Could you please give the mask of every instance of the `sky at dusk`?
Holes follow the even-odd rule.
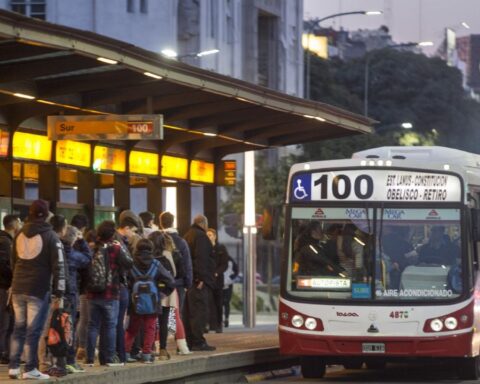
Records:
[[[425,54],[433,54],[443,39],[445,28],[449,27],[456,30],[458,36],[463,36],[469,34],[480,34],[480,0],[304,0],[304,19],[325,17],[336,13],[365,10],[380,10],[384,12],[381,16],[372,16],[354,15],[335,18],[325,21],[322,26],[332,26],[336,29],[342,27],[347,30],[368,29],[375,29],[383,25],[388,26],[394,41],[398,43],[428,41],[434,42],[435,46],[431,48],[423,48]],[[465,29],[460,23],[467,22],[471,29]]]

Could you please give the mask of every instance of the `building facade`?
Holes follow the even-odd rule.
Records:
[[[303,96],[303,58],[301,42],[303,11],[303,1],[294,0],[91,0],[0,0],[0,8],[14,11],[50,22],[90,31],[130,43],[136,46],[155,52],[168,48],[175,50],[183,62],[209,70],[264,86],[289,94],[299,96]],[[211,49],[219,49],[220,53],[202,57],[194,54]]]

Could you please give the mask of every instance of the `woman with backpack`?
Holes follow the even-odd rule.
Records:
[[[178,295],[175,288],[169,295],[164,295],[161,302],[162,306],[162,312],[159,316],[159,335],[160,343],[159,360],[170,360],[170,355],[166,349],[168,333],[168,323],[170,315],[170,310],[174,313],[176,325],[176,341],[178,354],[185,355],[191,353],[186,343],[184,326],[178,311],[179,304]],[[155,256],[164,266],[170,273],[173,278],[178,278],[177,274],[181,267],[181,257],[174,257],[175,246],[173,240],[168,234],[157,231],[150,234],[149,239],[151,239],[155,247]]]
[[[161,310],[160,301],[160,293],[157,286],[164,284],[168,287],[173,288],[175,283],[172,277],[159,261],[154,259],[154,245],[149,239],[140,239],[136,245],[133,258],[134,265],[130,271],[128,278],[131,295],[131,308],[129,325],[125,333],[125,350],[130,351],[138,332],[143,324],[143,338],[142,361],[147,364],[153,362],[152,353],[152,348],[155,338],[156,323],[159,311]],[[127,361],[130,361],[130,354],[127,352]]]

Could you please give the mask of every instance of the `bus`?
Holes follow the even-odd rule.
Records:
[[[480,377],[480,322],[479,234],[480,176],[480,155],[443,147],[406,147],[375,148],[355,153],[351,159],[311,162],[292,165],[289,175],[286,202],[285,242],[282,263],[279,315],[279,330],[280,350],[282,354],[299,356],[303,377],[320,378],[324,376],[327,364],[340,364],[349,369],[362,368],[381,369],[389,362],[439,358],[454,360],[462,379],[476,379]]]

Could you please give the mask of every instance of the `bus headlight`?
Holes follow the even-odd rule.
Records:
[[[307,318],[305,321],[305,327],[310,330],[314,330],[317,326],[317,321],[313,318]]]
[[[450,330],[454,330],[457,327],[458,323],[456,318],[454,317],[449,317],[445,319],[444,323],[446,328]]]
[[[443,324],[441,320],[439,319],[435,319],[430,322],[430,326],[433,331],[438,332],[442,330],[443,326]]]
[[[303,325],[304,321],[303,317],[299,315],[294,315],[291,321],[293,326],[297,328],[301,327]]]

